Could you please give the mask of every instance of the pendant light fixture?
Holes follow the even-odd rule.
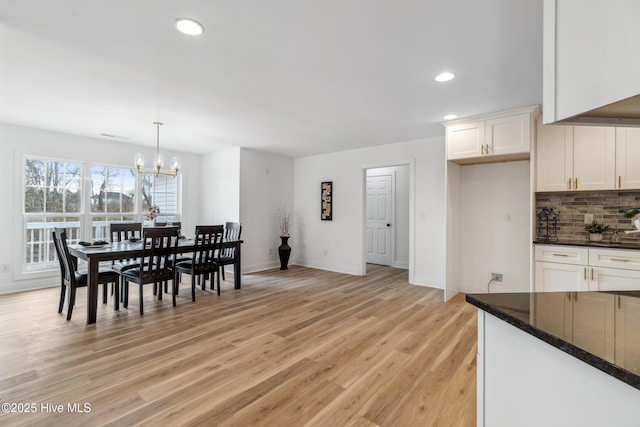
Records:
[[[170,170],[161,170],[164,166],[164,160],[159,148],[159,137],[160,127],[164,124],[161,122],[153,122],[157,129],[157,137],[156,154],[154,160],[154,169],[144,169],[144,156],[140,153],[136,153],[134,163],[139,174],[152,174],[156,176],[161,175],[167,175],[176,177],[180,169],[180,163],[178,157],[171,157]]]

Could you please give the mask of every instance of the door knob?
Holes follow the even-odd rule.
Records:
[[[392,225],[389,223],[387,223],[386,226],[389,227]]]

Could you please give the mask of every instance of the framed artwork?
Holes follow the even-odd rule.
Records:
[[[332,192],[333,186],[332,181],[321,182],[321,220],[325,220],[332,221]]]

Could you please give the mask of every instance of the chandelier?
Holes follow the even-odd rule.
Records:
[[[177,176],[180,169],[180,163],[178,157],[171,157],[170,170],[161,170],[164,166],[164,159],[159,148],[159,137],[160,127],[164,124],[161,122],[153,122],[157,129],[157,143],[153,169],[144,169],[144,156],[140,153],[136,153],[135,158],[135,165],[139,174],[154,174],[155,176],[162,175]]]

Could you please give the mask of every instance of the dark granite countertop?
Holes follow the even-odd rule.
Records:
[[[616,351],[600,349],[588,348],[589,344],[582,343],[570,336],[565,336],[565,331],[573,331],[573,324],[568,329],[565,323],[570,316],[565,316],[558,312],[582,297],[590,296],[600,298],[604,305],[611,306],[612,311],[619,310],[620,301],[619,297],[638,299],[638,304],[633,300],[626,300],[635,304],[626,304],[625,307],[630,306],[640,307],[640,291],[632,292],[549,292],[527,293],[477,294],[466,295],[466,301],[481,309],[596,368],[640,390],[640,343],[633,341],[625,344],[615,331],[612,324],[609,332],[603,325],[592,322],[583,322],[579,325],[583,336],[596,337],[605,334],[610,334],[620,341],[613,344]],[[614,359],[613,353],[624,353],[625,358]],[[598,319],[598,313],[594,313],[589,319]]]
[[[599,248],[621,249],[625,249],[640,250],[640,241],[637,242],[633,241],[631,242],[627,241],[620,243],[611,243],[607,241],[599,242],[591,242],[587,240],[579,241],[557,240],[558,241],[550,240],[534,240],[533,243],[536,244],[559,245],[570,246],[581,246]]]

